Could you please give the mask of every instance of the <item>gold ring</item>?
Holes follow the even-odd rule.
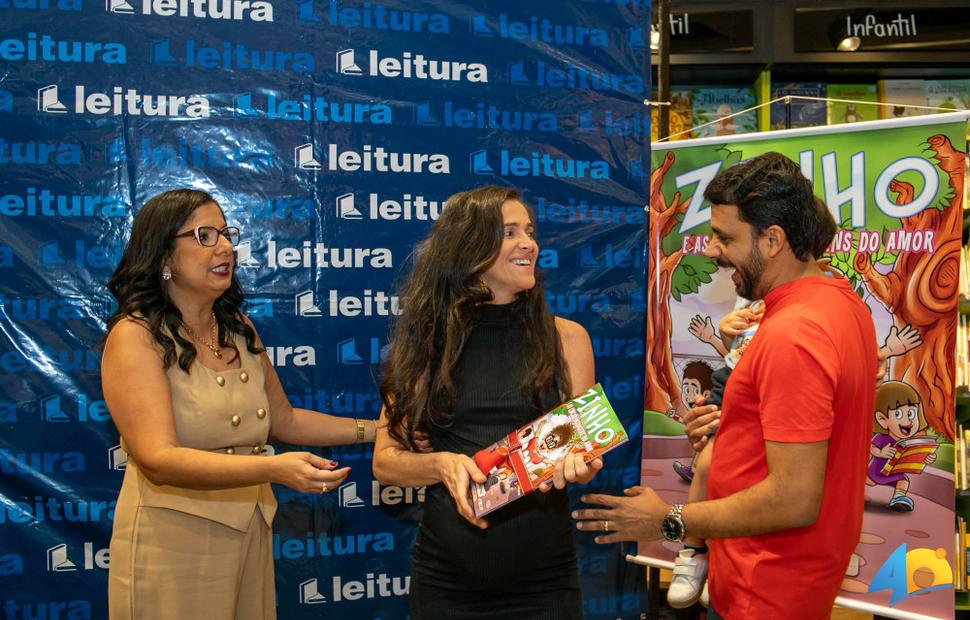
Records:
[[[604,532],[608,532],[609,530],[609,523],[607,520],[603,520],[602,523],[602,528]]]
[[[325,481],[319,493],[322,494],[326,493],[330,490],[327,483]]]

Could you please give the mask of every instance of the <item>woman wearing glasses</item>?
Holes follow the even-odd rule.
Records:
[[[222,210],[209,194],[183,188],[163,193],[149,200],[134,219],[130,240],[108,285],[119,306],[109,321],[102,365],[103,393],[129,459],[117,504],[110,547],[109,610],[111,619],[276,618],[271,533],[276,504],[269,483],[279,483],[301,492],[322,493],[339,485],[350,469],[306,452],[265,455],[268,435],[290,444],[327,446],[374,440],[374,422],[337,417],[291,407],[250,320],[240,310],[244,295],[234,272],[234,247],[240,230],[227,226]]]

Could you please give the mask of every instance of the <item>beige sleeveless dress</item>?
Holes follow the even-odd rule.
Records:
[[[112,620],[259,620],[275,618],[275,589],[270,527],[277,507],[269,484],[219,490],[196,490],[151,483],[133,459],[129,459],[116,507],[110,549],[109,580],[109,615]],[[236,337],[242,367],[216,372],[195,361],[187,374],[175,364],[168,371],[177,437],[181,446],[231,455],[261,455],[267,439],[271,422],[260,357],[246,351],[244,338]]]

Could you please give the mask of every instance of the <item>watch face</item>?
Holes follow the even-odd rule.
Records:
[[[684,535],[684,526],[682,520],[671,516],[666,516],[661,523],[661,532],[663,537],[667,540],[673,542],[682,542]]]

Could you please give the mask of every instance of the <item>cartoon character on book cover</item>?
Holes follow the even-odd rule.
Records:
[[[549,418],[540,420],[535,430],[528,439],[520,438],[524,446],[523,453],[527,471],[532,479],[537,479],[542,475],[547,467],[551,467],[559,460],[565,457],[573,443],[576,432],[567,415],[554,415]]]
[[[910,484],[910,475],[921,474],[925,466],[936,461],[937,440],[927,433],[929,427],[924,416],[922,400],[913,387],[901,381],[887,381],[878,387],[875,398],[874,431],[870,452],[866,484],[870,486],[882,485],[895,487],[887,506],[892,510],[903,512],[914,511],[915,501],[907,495]]]

